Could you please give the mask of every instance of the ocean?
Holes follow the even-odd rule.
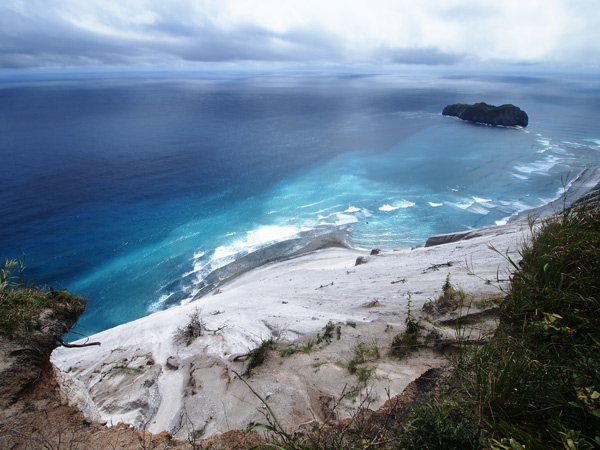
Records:
[[[26,254],[27,278],[40,284],[67,289],[88,299],[88,305],[75,330],[88,335],[199,297],[208,284],[241,268],[232,262],[249,261],[255,265],[283,254],[292,254],[329,238],[362,249],[419,246],[431,235],[505,223],[512,215],[555,199],[585,167],[600,163],[600,80],[594,73],[536,72],[534,68],[488,71],[454,69],[314,69],[32,73],[5,73],[0,76],[0,257],[13,258]],[[481,102],[496,104],[513,103],[529,113],[529,127],[511,128],[476,125],[440,115],[446,104]]]

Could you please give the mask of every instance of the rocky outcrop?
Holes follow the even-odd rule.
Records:
[[[70,303],[65,303],[59,307],[43,309],[35,320],[36,326],[26,333],[17,333],[10,335],[0,330],[0,405],[6,407],[12,403],[25,391],[31,388],[44,372],[51,371],[50,354],[57,346],[57,339],[67,332],[83,311],[85,306],[84,302],[75,301]]]
[[[465,104],[455,104],[446,106],[442,113],[443,115],[454,116],[466,121],[491,125],[496,126],[519,126],[524,127],[528,125],[528,115],[518,107],[511,104],[502,105],[498,107],[481,102],[473,105]]]

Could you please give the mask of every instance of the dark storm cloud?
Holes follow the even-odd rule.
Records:
[[[69,24],[63,23],[58,31],[54,23],[21,15],[11,11],[7,11],[0,20],[0,26],[4,30],[0,45],[0,67],[13,68],[56,66],[73,66],[102,64],[117,65],[129,62],[139,52],[121,40],[108,37],[99,38],[88,31],[79,29]]]
[[[595,2],[584,0],[557,0],[552,2],[512,0],[492,3],[459,0],[447,3],[436,0],[373,0],[368,4],[338,0],[286,0],[257,0],[251,3],[233,0],[1,0],[0,5],[0,68],[154,65],[181,65],[205,62],[213,62],[358,63],[387,63],[433,65],[448,65],[487,61],[508,63],[600,65],[600,52],[598,48],[600,11]]]
[[[166,17],[151,24],[138,27],[136,36],[114,36],[96,33],[63,21],[58,27],[56,22],[40,17],[28,17],[8,10],[0,20],[4,35],[0,43],[0,68],[19,68],[43,66],[115,65],[132,64],[155,64],[161,61],[172,62],[178,60],[201,62],[245,61],[322,61],[341,57],[335,46],[335,37],[316,29],[300,29],[282,33],[278,33],[253,25],[239,26],[231,30],[225,31],[207,23],[196,25]]]
[[[333,39],[320,33],[302,30],[288,33],[277,33],[257,27],[246,26],[227,33],[217,29],[204,29],[184,44],[173,49],[184,59],[190,61],[302,61],[322,61],[339,58],[341,56],[334,45],[326,44]]]

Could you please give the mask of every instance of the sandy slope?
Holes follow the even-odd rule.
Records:
[[[157,432],[168,430],[184,438],[191,431],[202,437],[264,421],[259,401],[235,375],[244,371],[244,362],[234,359],[259,345],[262,340],[273,338],[281,342],[308,338],[321,331],[328,321],[340,325],[341,338],[310,353],[281,357],[273,352],[249,379],[256,391],[266,398],[281,422],[290,428],[314,419],[323,420],[333,399],[359,384],[357,378],[344,367],[359,342],[380,348],[380,357],[364,365],[375,370],[368,383],[372,390],[369,397],[372,407],[378,407],[387,397],[401,392],[408,383],[428,369],[445,363],[440,354],[420,354],[402,361],[386,356],[392,337],[403,329],[410,295],[413,311],[419,312],[424,303],[439,296],[448,272],[454,285],[468,292],[483,294],[499,294],[497,279],[507,280],[509,265],[502,255],[487,248],[490,243],[502,253],[513,253],[528,235],[527,225],[519,223],[477,231],[477,237],[442,245],[382,252],[376,255],[340,248],[328,248],[252,270],[222,286],[212,294],[188,305],[172,308],[95,335],[90,339],[101,342],[103,346],[78,349],[56,349],[52,362],[85,385],[103,418],[114,424],[123,421]],[[197,309],[208,330],[189,346],[175,338],[178,328],[184,326]],[[358,400],[348,399],[339,409],[348,415]],[[354,265],[358,256],[367,258],[366,264]]]

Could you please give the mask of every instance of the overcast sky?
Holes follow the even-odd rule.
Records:
[[[210,62],[309,64],[422,64],[437,65],[501,63],[600,67],[600,0],[304,0],[0,0],[0,68],[153,66],[170,67],[201,65]]]

